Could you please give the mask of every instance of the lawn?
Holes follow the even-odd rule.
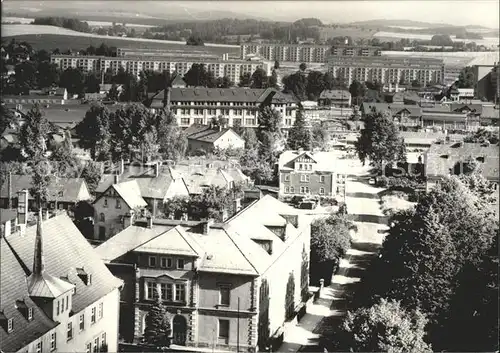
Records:
[[[411,202],[407,200],[407,195],[401,192],[395,191],[397,192],[390,192],[385,195],[381,197],[381,208],[384,215],[390,215],[396,212],[403,210],[409,209],[416,205],[416,202]]]

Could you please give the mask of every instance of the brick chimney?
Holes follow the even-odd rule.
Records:
[[[153,166],[155,174],[155,177],[159,177],[160,167],[160,162],[155,162],[155,164]]]
[[[203,233],[204,235],[208,235],[210,231],[211,226],[213,225],[214,221],[213,219],[207,219],[203,224]]]
[[[119,182],[119,176],[118,174],[114,174],[114,184],[118,184]]]

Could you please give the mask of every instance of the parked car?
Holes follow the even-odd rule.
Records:
[[[298,208],[303,209],[308,209],[312,210],[316,208],[317,206],[317,202],[315,201],[309,200],[311,201],[305,201],[301,202],[298,206]]]

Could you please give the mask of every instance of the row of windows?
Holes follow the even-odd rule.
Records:
[[[146,281],[145,292],[145,299],[150,300],[154,300],[158,298],[158,293],[160,294],[160,298],[165,301],[174,302],[186,302],[186,283],[158,283],[150,281]]]
[[[160,257],[160,263],[159,263],[161,268],[173,268],[173,259],[169,257]],[[157,256],[149,256],[149,262],[148,260],[149,267],[157,267],[158,263]],[[184,259],[180,258],[178,258],[176,262],[176,269],[185,269],[185,263]]]
[[[309,193],[310,189],[306,186],[302,186],[299,188],[299,192],[302,194]],[[295,193],[295,189],[292,185],[291,187],[286,187],[285,186],[284,191],[286,194],[291,193]],[[325,189],[324,187],[320,187],[319,189],[319,193],[320,195],[324,195],[325,193]]]
[[[101,351],[105,351],[104,347],[103,346],[107,345],[106,337],[106,333],[104,332],[103,332],[91,341],[87,343],[86,344],[86,353],[97,353]]]
[[[121,209],[121,201],[118,197],[115,201],[115,208],[117,209]],[[105,197],[103,207],[108,207],[108,199],[106,198]]]

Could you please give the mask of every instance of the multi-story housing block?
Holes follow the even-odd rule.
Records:
[[[182,127],[187,127],[193,124],[209,124],[212,118],[221,116],[226,119],[228,126],[232,127],[236,124],[245,127],[258,127],[258,117],[259,109],[263,106],[269,106],[279,111],[283,119],[282,123],[285,131],[293,126],[299,102],[294,96],[280,92],[272,88],[264,89],[236,88],[225,89],[213,88],[172,88],[160,92],[152,97],[146,102],[149,107],[155,109],[167,107],[176,115],[178,124]]]
[[[328,60],[328,71],[336,77],[343,79],[349,85],[355,80],[362,81],[376,81],[385,84],[396,84],[402,82],[411,82],[416,80],[424,86],[429,83],[440,83],[444,82],[444,64],[442,59],[398,57],[366,56],[330,56]]]
[[[198,58],[203,57],[207,59],[221,59],[223,60],[228,58],[228,54],[224,54],[220,55],[211,53],[203,50],[191,50],[188,52],[181,50],[169,50],[150,48],[117,48],[117,57],[136,56],[146,56],[177,57],[183,57],[187,58],[192,57],[196,57]]]
[[[256,55],[265,59],[266,60],[272,60],[296,62],[326,62],[328,53],[331,47],[326,45],[302,44],[270,44],[246,43],[241,45],[240,53],[243,60],[250,54]]]
[[[346,175],[341,173],[335,162],[335,157],[331,154],[327,152],[319,152],[314,154],[306,151],[285,151],[280,156],[278,165],[279,171],[279,197],[308,196],[333,197],[344,194]]]
[[[1,261],[1,277],[0,348],[1,352],[88,352],[118,352],[118,336],[120,293],[123,282],[112,275],[87,241],[66,214],[61,214],[49,219],[42,220],[42,215],[39,211],[37,225],[28,227],[0,239]]]
[[[137,56],[125,55],[116,57],[90,56],[58,55],[52,55],[51,62],[57,64],[61,70],[65,70],[70,67],[75,68],[81,68],[85,73],[94,72],[110,71],[116,75],[121,67],[127,72],[139,77],[140,72],[148,70],[155,71],[166,71],[172,74],[175,72],[180,75],[186,74],[194,63],[201,63],[205,65],[207,70],[213,73],[216,78],[221,78],[227,75],[233,83],[238,84],[241,76],[247,73],[251,74],[258,68],[264,69],[267,75],[271,74],[270,69],[270,65],[260,61],[234,60],[208,58],[202,57],[182,57],[152,56]]]
[[[355,46],[341,45],[337,45],[332,47],[330,52],[330,56],[361,56],[365,57],[370,56],[380,56],[381,52],[380,48],[376,47],[368,46]]]
[[[152,303],[159,297],[166,307],[172,330],[171,335],[173,344],[191,347],[203,347],[218,351],[235,350],[253,352],[266,347],[271,336],[279,331],[285,320],[292,316],[308,290],[309,280],[308,268],[310,247],[310,223],[292,208],[269,196],[264,196],[223,223],[163,220],[152,220],[142,226],[138,223],[130,226],[97,248],[97,253],[107,262],[111,271],[124,280],[125,284],[122,297],[120,333],[130,342],[140,342],[144,335],[145,318]]]

